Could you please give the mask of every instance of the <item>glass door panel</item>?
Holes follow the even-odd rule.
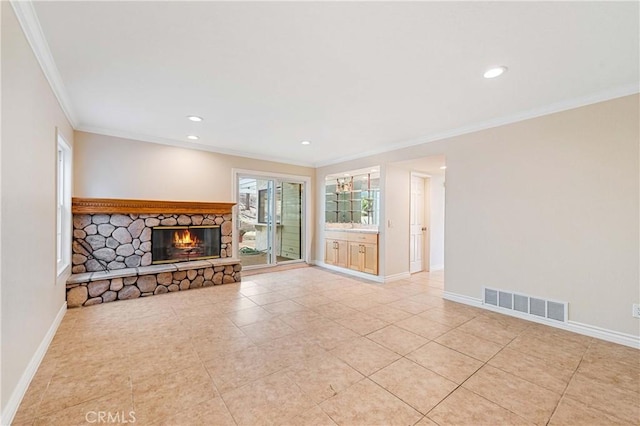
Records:
[[[270,255],[271,239],[270,229],[271,225],[270,196],[269,180],[246,177],[240,177],[238,184],[239,191],[238,204],[239,234],[238,239],[238,254],[244,266],[267,265],[271,263]]]
[[[238,176],[238,254],[244,267],[272,265],[283,262],[303,260],[302,243],[303,239],[302,196],[303,184],[295,182],[288,182],[265,178],[256,178],[248,176]]]
[[[280,237],[277,241],[278,262],[290,260],[302,260],[302,183],[282,182],[278,189],[278,195],[276,199],[277,216],[281,219],[277,232]]]

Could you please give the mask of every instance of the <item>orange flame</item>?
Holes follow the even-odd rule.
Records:
[[[197,237],[195,236],[192,237],[189,230],[184,230],[181,236],[178,231],[174,232],[174,246],[177,248],[186,248],[193,247],[197,245],[199,241]]]

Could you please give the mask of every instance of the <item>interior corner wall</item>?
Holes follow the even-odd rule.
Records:
[[[639,302],[639,216],[639,113],[638,94],[520,122],[456,138],[447,151],[446,192],[446,291],[481,299],[483,286],[516,291],[529,295],[569,302],[569,321],[635,336],[640,336],[639,321],[631,316],[631,304]]]
[[[385,168],[384,181],[385,195],[384,201],[385,221],[379,225],[385,250],[384,263],[384,277],[391,277],[408,273],[409,269],[410,219],[409,209],[397,209],[396,206],[409,206],[411,195],[411,175],[409,170],[389,164]]]
[[[0,219],[2,232],[1,299],[1,355],[2,359],[1,408],[4,417],[9,400],[20,392],[21,381],[31,362],[65,302],[65,284],[56,285],[56,176],[57,128],[69,143],[73,145],[73,132],[48,83],[25,37],[9,2],[2,2],[1,47],[2,108],[1,183],[2,202]]]
[[[391,163],[435,155],[445,155],[447,160],[445,211],[445,291],[481,301],[483,285],[569,303],[569,321],[640,338],[640,324],[631,315],[631,304],[640,302],[640,236],[639,98],[636,94],[489,129],[320,168],[316,172],[318,182],[327,174],[379,164],[384,168]],[[398,258],[405,249],[386,240],[386,255],[380,261],[380,268],[410,264],[408,260]],[[388,199],[383,207],[388,217],[408,216],[409,204],[391,204]],[[405,183],[396,180],[383,183],[386,193],[405,190]],[[319,256],[323,253],[321,241],[315,246]],[[318,183],[317,200],[324,196]],[[323,223],[319,223],[316,233],[322,234]],[[388,228],[380,238],[387,240]]]
[[[445,176],[432,176],[430,179],[430,233],[429,231],[430,257],[429,262],[431,271],[444,268],[444,245],[445,205]]]

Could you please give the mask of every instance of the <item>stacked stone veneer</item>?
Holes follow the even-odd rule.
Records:
[[[86,306],[115,301],[130,299],[184,290],[237,282],[241,280],[241,265],[237,259],[227,258],[178,263],[135,268],[128,268],[117,271],[110,271],[78,274],[72,275],[67,284],[67,306],[71,308],[81,306]]]
[[[152,250],[151,235],[153,226],[198,225],[219,225],[221,229],[221,243],[220,258],[230,257],[232,252],[232,223],[230,214],[220,215],[210,214],[75,214],[73,218],[73,242],[72,273],[76,274],[81,273],[99,271],[117,270],[152,265]]]

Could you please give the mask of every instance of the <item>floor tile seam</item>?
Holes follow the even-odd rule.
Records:
[[[370,338],[369,336],[376,332],[372,332],[367,335],[364,336],[360,336],[366,338],[372,342],[377,344],[390,351],[391,351],[404,358],[405,356],[406,355],[419,349],[428,343],[430,342],[428,341],[422,344],[418,347],[409,351],[408,353],[404,354],[399,352],[392,348],[391,348],[384,344],[376,341]],[[425,339],[424,337],[414,334],[415,336],[424,338]]]
[[[222,396],[222,394],[215,383],[212,378],[212,381],[216,389],[217,393],[217,398],[219,398],[222,403],[236,425],[239,425],[238,421],[237,421],[226,402]],[[208,371],[207,369],[208,374],[210,374]]]
[[[224,392],[218,392],[219,396],[224,399],[223,396],[230,393],[247,386],[255,382],[266,378],[279,373],[286,373],[290,366],[286,365],[281,367],[274,371],[270,372],[240,383],[239,385],[232,388]],[[217,384],[215,389],[218,390]],[[215,384],[215,380],[213,383]]]
[[[597,411],[606,415],[614,418],[619,420],[620,424],[626,424],[629,422],[621,418],[615,413],[612,411],[606,411],[592,406],[587,404],[586,402],[582,401],[571,395],[563,395],[560,401],[567,399]],[[555,414],[556,409],[553,413]]]
[[[576,370],[576,373],[580,374],[585,377],[589,379],[593,379],[598,380],[595,373],[593,373],[588,370],[584,370],[580,371],[581,362]],[[640,384],[636,380],[636,385],[633,390],[628,387],[617,384],[618,387],[625,391],[632,392],[637,394],[640,401]],[[610,373],[615,374],[619,372],[609,367],[605,364],[606,365],[599,365],[598,367]],[[634,375],[640,379],[640,370],[635,372],[629,371],[630,375]]]
[[[406,405],[419,414],[420,418],[425,415],[424,414],[407,402],[405,401],[401,398],[385,388],[378,383],[369,376],[368,376],[361,380],[368,380],[379,388],[386,393],[392,396]],[[372,375],[374,374],[376,373],[372,373]]]
[[[505,346],[488,360],[478,369],[471,375],[460,384],[460,388],[461,387],[474,376],[478,373],[479,370],[486,367],[490,367],[495,368],[507,374],[513,375],[519,379],[524,381],[528,383],[560,396],[557,400],[555,404],[554,409],[546,420],[545,425],[549,422],[556,410],[560,400],[562,399],[562,395],[557,392],[550,390],[546,388],[519,376],[515,374],[501,369],[488,363],[505,348],[507,347]],[[523,416],[504,406],[496,401],[491,401],[490,399],[479,394],[473,390],[467,387],[463,388],[470,391],[479,396],[480,396],[509,411],[521,418],[525,419]],[[524,419],[528,421],[530,420]]]
[[[49,411],[50,412],[40,413],[39,409],[35,416],[34,414],[33,422],[39,418],[45,417],[57,413],[61,412],[80,405],[85,403],[93,401],[103,397],[115,394],[121,394],[121,391],[115,391],[105,394],[100,394],[78,402],[72,405],[66,406],[62,409]],[[131,377],[129,377],[129,394],[130,392],[132,407],[133,405],[133,391],[131,383]]]
[[[32,408],[34,413],[30,416],[31,423],[34,423],[37,417],[38,411],[39,413],[40,406],[44,397],[45,393],[49,386],[50,378],[45,388],[40,394],[36,402],[28,406],[22,407],[22,400],[13,418],[16,418],[21,409],[25,409]],[[24,402],[24,395],[23,400]],[[28,388],[27,391],[28,393]],[[26,397],[26,392],[25,395]]]
[[[457,386],[454,390],[461,386],[451,379],[427,367],[422,365],[418,362],[406,357],[407,356],[404,356],[400,359],[404,359],[418,366],[419,367],[423,368],[434,374],[455,384]],[[478,371],[477,369],[473,374]],[[393,361],[395,362],[399,361],[398,359],[397,361]]]
[[[530,384],[557,395],[562,397],[563,393],[558,392],[558,391],[534,382],[527,378],[523,377],[516,372],[508,371],[494,364],[489,364],[487,361],[487,366],[499,370],[504,373],[515,376],[517,378]],[[565,386],[565,390],[568,385],[569,381]]]
[[[542,357],[529,351],[527,351],[516,348],[510,346],[519,336],[518,336],[511,340],[505,347],[513,351],[515,351],[535,358],[544,362],[548,362],[549,360]],[[582,362],[582,358],[581,356],[581,360],[578,365]],[[545,344],[544,346],[549,346]]]
[[[584,352],[580,360],[566,384],[560,398],[557,403],[550,417],[549,418],[549,422],[553,418],[559,406],[561,400],[565,398],[566,395],[570,399],[574,399],[567,395],[567,391],[571,383],[577,375],[579,368],[583,361],[587,351],[591,346],[591,342],[589,346]],[[585,403],[581,401],[577,401],[583,404]]]
[[[507,346],[504,346],[494,354],[487,359],[486,361],[475,357],[475,356],[462,352],[459,350],[446,345],[446,344],[437,341],[437,338],[438,339],[446,334],[450,331],[452,331],[453,330],[449,330],[448,332],[441,335],[431,340],[431,341],[453,351],[477,361],[483,363],[483,365],[486,364],[505,348]],[[488,343],[492,343],[494,342],[490,342]]]
[[[397,359],[396,359],[385,365],[368,374],[362,371],[354,365],[352,365],[349,361],[342,358],[336,354],[331,353],[331,352],[338,348],[337,347],[333,349],[326,352],[328,352],[339,359],[343,362],[366,378],[368,378],[372,375],[385,368],[389,365],[397,361]]]
[[[461,383],[452,393],[461,388],[493,404],[498,406],[503,409],[506,410],[515,416],[521,419],[528,424],[532,424],[536,423],[527,419],[520,414],[515,412],[511,409],[502,405],[498,402],[492,400],[487,397],[476,392],[472,389],[463,386],[467,381],[471,379],[482,367],[477,370],[470,376]],[[431,411],[435,410],[436,406],[426,415],[428,416]],[[551,417],[548,418],[546,423],[547,423]],[[443,399],[440,403],[441,403],[445,400]]]
[[[426,413],[424,413],[419,409],[404,399],[399,395],[397,395],[390,390],[386,388],[380,383],[377,382],[374,378],[370,376],[369,379],[370,380],[377,385],[390,394],[397,398],[420,414],[422,417],[426,416]],[[451,391],[444,397],[439,401],[438,400],[438,404],[449,396],[452,391]]]
[[[238,420],[234,417],[232,412],[228,407],[227,401],[225,400],[224,396],[239,390],[248,386],[260,380],[262,380],[280,373],[284,373],[285,378],[294,386],[295,386],[302,395],[312,403],[315,404],[315,403],[307,393],[302,390],[286,373],[290,366],[287,366],[275,371],[246,382],[223,393],[218,392],[218,395],[231,415],[236,425],[240,424]],[[288,419],[302,413],[298,413],[286,418]],[[270,424],[274,424],[274,422],[269,422]]]

